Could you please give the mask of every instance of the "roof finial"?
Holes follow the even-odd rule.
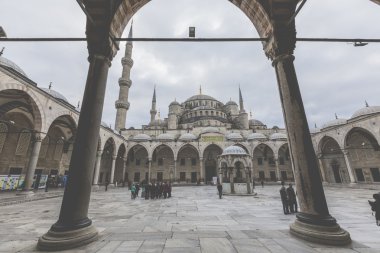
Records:
[[[317,126],[316,122],[314,126],[315,128],[316,130],[317,128]]]
[[[202,86],[200,84],[199,95],[202,95]]]
[[[174,101],[177,102],[176,100],[176,96]]]
[[[158,109],[158,119],[160,119],[160,109]]]
[[[52,82],[50,82],[49,85],[49,90],[50,90],[52,86]]]
[[[365,99],[365,106],[368,107],[369,107],[368,103]]]
[[[252,119],[252,109],[250,109],[250,119]]]
[[[2,50],[0,52],[0,56],[2,56],[4,51],[5,47],[2,47]]]
[[[338,119],[338,117],[336,113],[335,114],[335,118]]]
[[[77,108],[80,108],[80,101],[78,101]]]

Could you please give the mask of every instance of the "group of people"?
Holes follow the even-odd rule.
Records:
[[[158,199],[165,198],[163,199],[169,198],[171,197],[172,187],[171,183],[170,182],[166,183],[167,182],[161,183],[163,182],[158,182],[156,183],[149,183],[147,184],[143,183],[141,187],[141,198],[150,199]],[[139,196],[140,185],[138,184],[132,184],[130,189],[131,191],[131,198],[134,199]]]
[[[297,203],[296,194],[293,187],[292,188],[292,184],[290,183],[288,188],[285,188],[285,182],[282,181],[281,184],[282,186],[280,190],[280,194],[283,207],[284,214],[288,214],[298,212],[298,207]]]

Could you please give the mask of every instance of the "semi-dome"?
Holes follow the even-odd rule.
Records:
[[[272,141],[279,140],[285,140],[287,139],[287,135],[283,133],[274,133],[270,136],[270,140],[274,140]]]
[[[247,155],[246,151],[242,148],[238,146],[230,146],[226,148],[223,151],[222,156],[227,155]]]
[[[179,139],[181,141],[186,141],[184,142],[188,141],[192,141],[196,140],[196,136],[194,134],[190,133],[184,133],[186,134],[182,134]]]
[[[67,103],[69,103],[67,99],[60,93],[54,90],[46,88],[41,88],[43,91],[49,94],[55,98],[59,100],[63,101]]]
[[[12,61],[4,57],[0,56],[0,66],[5,66],[3,67],[9,68],[27,77],[26,73],[16,64]]]
[[[362,116],[371,115],[369,114],[379,113],[380,111],[380,106],[369,106],[362,108],[358,110],[352,115],[351,119],[356,118]]]
[[[207,95],[199,94],[200,95],[195,95],[189,98],[184,102],[187,102],[197,100],[212,100],[217,101],[216,99],[212,97]]]
[[[347,123],[347,120],[345,119],[337,118],[339,119],[335,119],[326,123],[322,125],[322,129],[335,126],[343,125]]]
[[[159,141],[163,142],[166,141],[174,141],[174,136],[171,134],[167,133],[163,133],[159,135],[158,135],[156,139]]]
[[[152,138],[148,135],[143,133],[139,133],[141,134],[138,134],[132,137],[132,140],[136,142],[151,141]]]
[[[248,141],[262,140],[266,140],[267,138],[264,134],[260,133],[251,133],[247,138]]]
[[[256,119],[250,119],[249,121],[249,125],[256,126],[264,126],[265,124],[260,121]]]
[[[229,133],[226,135],[226,139],[228,140],[235,141],[243,141],[243,138],[241,134],[239,133]]]
[[[220,133],[220,130],[218,128],[214,127],[204,127],[206,128],[202,129],[202,134],[209,133]]]

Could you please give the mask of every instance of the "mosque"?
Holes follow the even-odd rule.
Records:
[[[92,179],[94,185],[127,181],[131,182],[152,181],[169,181],[180,184],[211,183],[223,173],[218,159],[229,146],[236,146],[228,149],[229,155],[245,155],[251,162],[233,164],[235,171],[232,177],[235,182],[258,181],[294,181],[291,158],[289,151],[286,129],[270,127],[246,112],[241,89],[237,91],[239,102],[230,101],[224,102],[203,93],[200,87],[199,93],[190,97],[182,102],[174,101],[170,103],[167,117],[162,118],[157,109],[155,88],[153,94],[151,109],[147,114],[147,122],[140,129],[126,128],[128,110],[130,105],[128,97],[132,84],[130,73],[133,66],[132,53],[133,43],[128,41],[122,61],[122,75],[119,81],[119,99],[115,102],[116,118],[114,130],[104,122],[100,127],[96,162]],[[28,173],[34,175],[35,187],[43,187],[47,177],[67,175],[80,112],[79,106],[72,106],[64,96],[50,88],[41,88],[15,63],[0,54],[0,190],[9,190],[19,188]],[[310,130],[320,167],[320,173],[324,182],[344,184],[353,183],[373,183],[380,182],[379,168],[380,164],[380,106],[370,106],[366,103],[365,107],[358,110],[348,119],[338,118]],[[132,27],[128,35],[132,37]]]

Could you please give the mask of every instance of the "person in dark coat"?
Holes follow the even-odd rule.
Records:
[[[136,187],[136,194],[135,194],[137,198],[139,195],[140,187],[141,186],[137,183],[135,187]]]
[[[219,196],[219,199],[223,198],[222,197],[222,192],[223,188],[222,184],[218,182],[217,187],[218,192]]]
[[[288,199],[289,206],[290,210],[291,213],[298,212],[298,208],[297,203],[296,196],[293,186],[292,188],[292,184],[289,184],[289,186],[286,191],[287,191]]]
[[[151,184],[149,183],[150,184],[146,184],[145,187],[145,199],[148,200],[149,198],[150,193],[151,189]]]
[[[261,180],[262,189],[264,186],[264,180]]]
[[[172,187],[171,183],[169,181],[168,186],[168,198],[170,198],[171,197]]]
[[[373,199],[374,197],[375,201],[368,201],[371,207],[371,209],[374,213],[375,212],[376,223],[379,227],[380,225],[380,193],[376,193],[378,194],[373,194]]]
[[[280,190],[280,194],[283,207],[284,214],[289,214],[289,203],[288,198],[287,191],[284,185],[285,184],[282,180],[281,184],[282,186]]]
[[[108,189],[108,187],[109,183],[108,180],[106,180],[105,185],[105,191],[109,190]]]
[[[168,187],[167,183],[163,183],[163,195],[164,199],[166,199],[168,195]]]

